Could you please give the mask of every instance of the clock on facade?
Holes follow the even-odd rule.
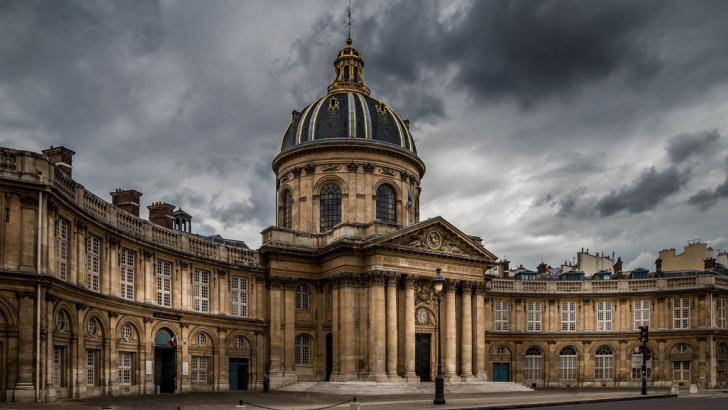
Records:
[[[426,241],[429,248],[435,250],[439,249],[442,243],[441,237],[439,233],[439,232],[432,230],[434,231],[430,231],[427,235]]]

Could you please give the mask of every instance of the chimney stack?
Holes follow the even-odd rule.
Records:
[[[543,275],[546,274],[547,269],[547,265],[543,262],[541,262],[537,267],[537,272],[539,275]]]
[[[659,277],[663,277],[662,268],[661,264],[663,260],[658,258],[655,262],[656,266],[656,276]]]
[[[133,215],[139,218],[140,204],[140,198],[143,194],[134,190],[124,190],[119,188],[110,193],[112,200],[112,204]]]
[[[613,266],[613,271],[618,279],[622,279],[623,269],[622,264],[623,266],[623,263],[621,259],[621,257],[620,256]]]
[[[710,257],[704,260],[704,270],[715,270],[716,268],[716,261],[714,258]]]
[[[70,178],[72,178],[72,158],[75,152],[62,146],[60,147],[56,147],[50,146],[50,148],[42,151],[43,154],[50,158],[53,163],[63,172]]]
[[[149,211],[149,222],[162,226],[166,228],[173,229],[173,212],[176,206],[163,202],[156,202],[147,207]]]

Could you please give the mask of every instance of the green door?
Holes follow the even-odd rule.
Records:
[[[238,390],[238,364],[231,359],[229,365],[229,388],[231,391],[236,390]]]
[[[509,363],[493,363],[493,382],[509,382]]]

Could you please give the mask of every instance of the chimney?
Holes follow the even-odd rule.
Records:
[[[506,259],[504,259],[501,261],[501,265],[503,270],[503,278],[505,279],[509,279],[509,274],[510,270],[509,263],[511,262]]]
[[[621,259],[621,257],[620,256],[613,266],[613,271],[618,279],[622,279],[622,275],[623,271],[622,272],[623,266],[622,268],[623,263]]]
[[[140,202],[140,198],[143,194],[134,190],[124,190],[119,188],[110,193],[112,200],[112,204],[133,215],[139,218]]]
[[[540,275],[546,274],[547,269],[547,265],[543,262],[542,262],[538,265],[537,269],[537,273]]]
[[[659,277],[663,277],[662,268],[661,264],[663,260],[658,258],[655,262],[656,266],[656,276]]]
[[[704,270],[715,270],[716,268],[716,261],[714,258],[710,257],[704,260]]]
[[[173,229],[173,212],[176,206],[168,204],[164,202],[156,202],[147,207],[149,211],[149,222],[162,226],[166,228]]]
[[[62,146],[60,147],[56,147],[50,146],[50,148],[42,151],[42,154],[46,155],[56,166],[70,178],[72,178],[72,158],[75,152]]]

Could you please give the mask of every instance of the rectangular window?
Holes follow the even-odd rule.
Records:
[[[527,302],[527,328],[529,332],[542,332],[542,302]]]
[[[231,289],[232,293],[231,297],[232,303],[232,316],[248,317],[248,279],[246,278],[232,277]]]
[[[171,306],[171,263],[164,261],[157,261],[157,305],[169,307]]]
[[[600,380],[609,380],[613,379],[613,361],[614,359],[612,355],[596,355],[595,358],[595,379]]]
[[[562,310],[561,314],[562,318],[562,331],[576,331],[576,302],[562,302],[561,306]]]
[[[495,331],[508,331],[508,301],[495,301]]]
[[[599,301],[601,302],[597,302],[597,331],[612,331],[612,302]]]
[[[62,361],[63,354],[62,347],[54,346],[53,357],[53,387],[62,387],[63,383],[62,378],[62,371],[63,365],[62,367],[63,359]]]
[[[194,274],[194,310],[201,312],[209,312],[209,272],[195,269]]]
[[[96,351],[88,349],[86,355],[86,378],[87,378],[86,382],[88,386],[96,386],[96,378],[97,374],[96,369]]]
[[[98,292],[99,290],[100,262],[100,239],[90,235],[87,242],[87,247],[88,265],[87,269],[88,275],[88,281],[87,285],[89,289]]]
[[[121,275],[121,297],[126,299],[133,300],[134,298],[134,252],[126,249],[122,248],[120,255]]]
[[[673,299],[673,314],[674,322],[673,329],[686,329],[690,327],[690,298],[679,298],[677,299]]]
[[[67,259],[68,253],[68,221],[59,218],[57,228],[57,277],[62,280],[66,280],[68,268],[68,263]]]
[[[133,361],[131,352],[119,352],[118,379],[118,383],[121,385],[132,385],[132,374],[133,376],[132,365]]]
[[[638,330],[640,326],[649,326],[650,320],[650,300],[638,300],[634,302],[634,330]]]
[[[525,379],[532,380],[540,380],[542,377],[542,356],[530,355],[525,356]]]
[[[575,380],[577,373],[577,355],[560,355],[559,360],[559,380]]]
[[[207,383],[208,357],[192,356],[191,367],[191,381],[198,383]]]
[[[718,314],[718,328],[725,329],[726,329],[726,299],[724,298],[718,298],[717,300]]]
[[[690,361],[673,361],[673,381],[679,381],[690,382]]]

